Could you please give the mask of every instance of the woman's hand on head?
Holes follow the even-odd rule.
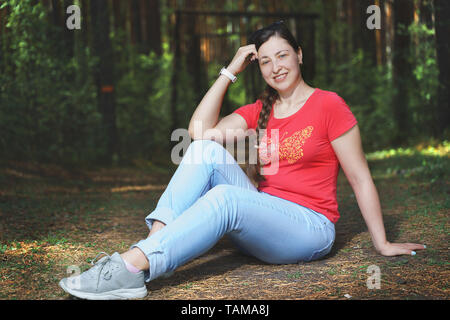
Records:
[[[227,70],[234,74],[235,76],[240,73],[253,61],[257,59],[257,52],[256,48],[254,44],[250,44],[252,45],[247,45],[239,48],[234,57],[230,63],[227,68]]]
[[[427,247],[426,246],[422,244],[410,243],[394,243],[386,242],[386,243],[378,248],[377,247],[377,251],[381,254],[385,256],[407,255],[413,255],[417,254],[415,250],[423,250]]]

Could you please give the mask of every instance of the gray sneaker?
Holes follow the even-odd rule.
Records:
[[[93,300],[106,300],[123,299],[142,298],[147,295],[147,290],[144,279],[144,272],[134,273],[128,271],[123,260],[117,252],[110,256],[103,252],[99,253],[91,263],[95,266],[79,275],[62,279],[58,284],[63,290],[72,295],[79,298]],[[102,254],[107,255],[98,261],[94,264],[95,260]]]

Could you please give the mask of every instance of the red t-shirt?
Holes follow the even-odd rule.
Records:
[[[285,118],[279,119],[273,117],[273,107],[268,121],[266,135],[260,140],[259,155],[263,170],[267,170],[264,176],[266,180],[259,183],[258,190],[294,202],[323,214],[333,223],[338,222],[339,216],[336,192],[337,178],[339,171],[339,162],[331,145],[331,141],[337,138],[357,124],[357,120],[344,100],[335,93],[317,88],[302,107],[294,114]],[[245,119],[249,129],[255,129],[263,103],[258,99],[255,103],[243,106],[234,111]],[[276,136],[276,131],[270,131],[278,128],[278,140]]]

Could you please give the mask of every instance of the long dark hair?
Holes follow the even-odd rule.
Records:
[[[274,36],[278,36],[288,41],[288,42],[297,53],[300,48],[295,38],[282,21],[279,21],[256,31],[249,37],[249,44],[254,44],[257,50],[259,50],[260,46]],[[279,97],[278,92],[273,88],[271,86],[267,85],[264,91],[260,95],[258,99],[262,101],[262,108],[260,113],[256,130],[257,140],[257,145],[259,145],[259,131],[262,129],[266,129],[270,114],[271,114],[273,104]],[[247,167],[247,175],[256,182],[259,182],[266,179],[260,174],[260,169],[259,152],[257,152],[257,164],[249,164]]]

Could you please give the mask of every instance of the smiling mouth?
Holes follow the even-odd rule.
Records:
[[[275,77],[273,77],[274,80],[278,82],[279,81],[281,81],[285,79],[287,75],[287,73],[285,73],[280,75],[279,75]]]

